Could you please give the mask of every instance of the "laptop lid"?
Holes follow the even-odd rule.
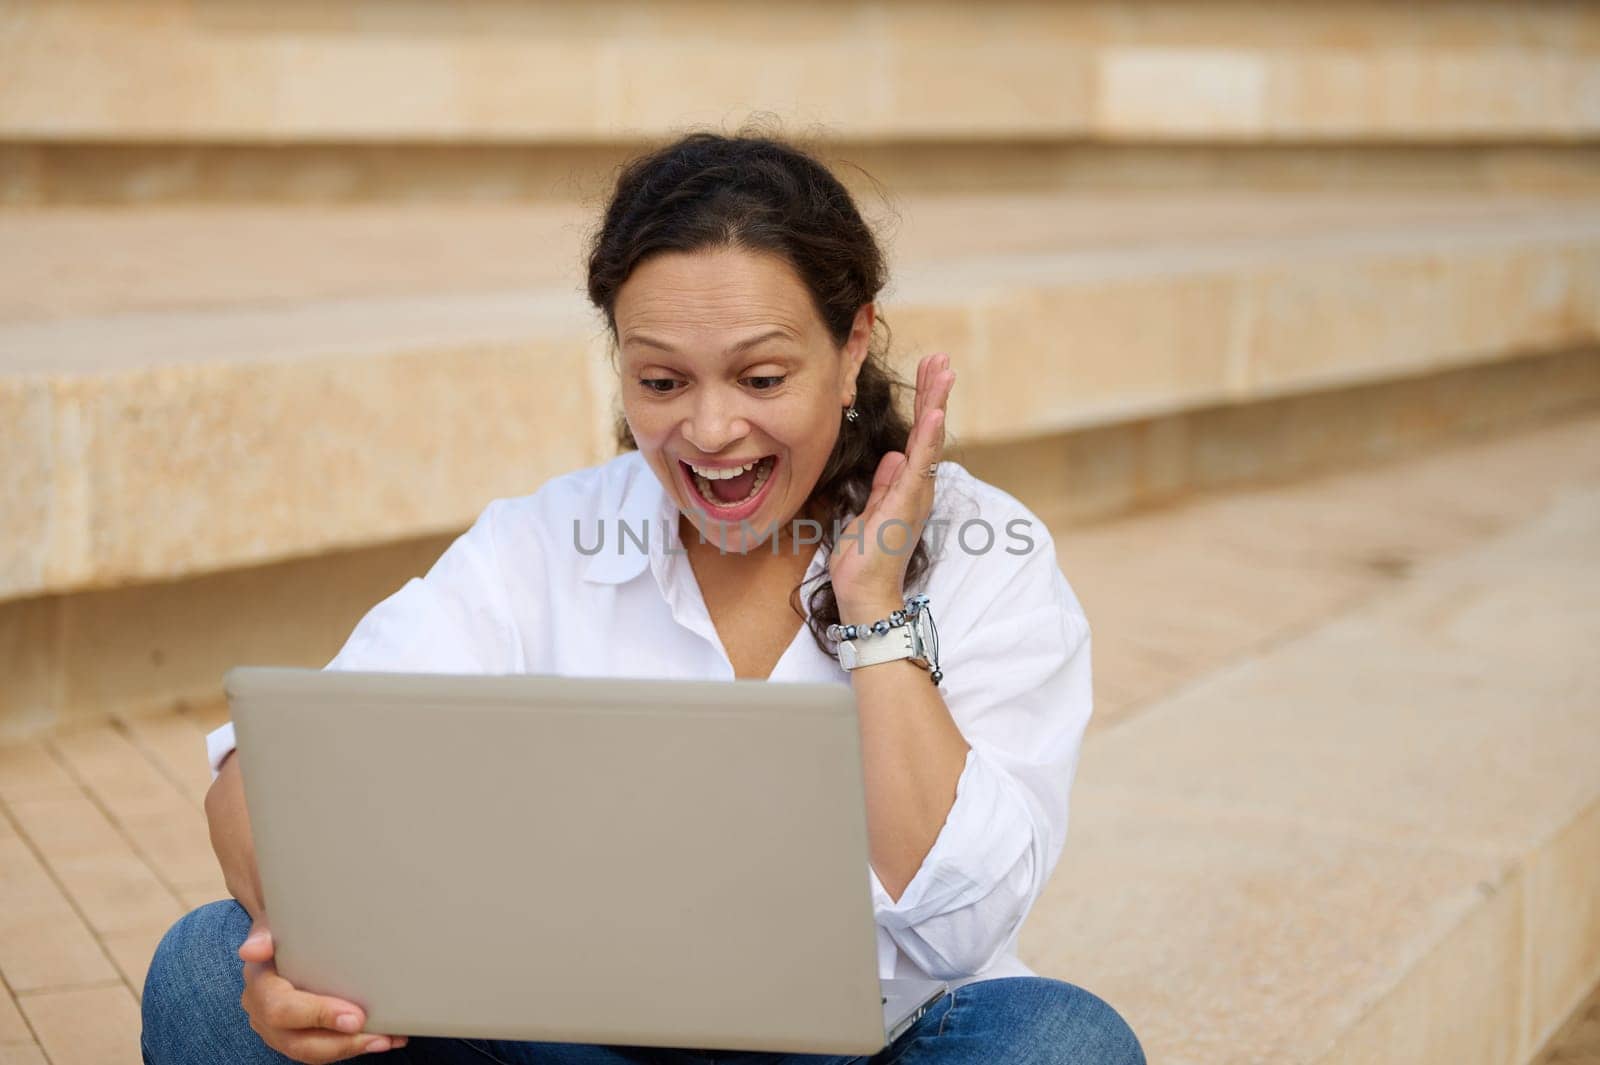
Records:
[[[847,686],[805,683],[378,673],[239,667],[225,677],[267,909],[284,977],[309,990],[349,998],[368,1010],[368,1030],[401,1034],[839,1054],[871,1054],[887,1042],[876,961],[859,738],[853,695]]]

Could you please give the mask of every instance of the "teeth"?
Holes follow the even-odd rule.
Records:
[[[698,475],[708,480],[727,479],[738,476],[754,467],[758,463],[752,462],[743,466],[724,469],[711,469],[698,467],[690,464],[692,470]]]
[[[711,488],[709,479],[701,475],[697,468],[691,467],[695,472],[696,486],[707,501],[722,507],[733,507],[754,497],[761,490],[771,471],[773,465],[764,459],[756,463],[749,464],[742,468],[747,470],[756,465],[760,465],[750,491],[744,499],[734,503],[723,503],[716,498]],[[740,471],[734,470],[735,476]]]

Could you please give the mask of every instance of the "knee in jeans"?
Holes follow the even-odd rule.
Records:
[[[249,916],[232,898],[203,905],[179,918],[161,939],[151,959],[144,982],[142,1010],[146,1030],[169,1021],[179,1013],[189,1016],[219,1009],[237,1009],[242,986],[242,963],[237,956],[238,947],[248,930]]]
[[[1051,979],[1042,1001],[1035,999],[1029,1006],[1041,1007],[1037,1015],[1040,1026],[1034,1036],[1036,1046],[1054,1047],[1033,1060],[1059,1065],[1145,1065],[1144,1048],[1128,1023],[1106,1000],[1073,984]]]
[[[1099,1065],[1146,1065],[1146,1059],[1139,1040],[1127,1022],[1114,1007],[1091,992],[1071,984],[1060,983],[1061,1008],[1069,1017],[1073,1032],[1072,1045],[1094,1048],[1089,1059]],[[1072,1054],[1063,1063],[1077,1063],[1081,1057]]]

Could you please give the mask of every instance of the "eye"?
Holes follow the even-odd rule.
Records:
[[[766,376],[753,376],[745,379],[753,383],[758,382],[770,382],[770,384],[763,386],[753,384],[757,391],[770,391],[778,387],[786,379],[784,375],[770,375]]]
[[[676,383],[673,379],[665,378],[646,379],[642,378],[638,383],[648,392],[659,395],[665,395],[670,393]]]

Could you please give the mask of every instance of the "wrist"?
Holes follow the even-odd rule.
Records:
[[[838,600],[840,625],[869,625],[876,620],[887,617],[891,612],[904,609],[905,605],[904,597],[883,596],[883,595],[856,600]]]
[[[927,669],[935,687],[943,681],[943,673],[939,665],[937,632],[934,626],[928,595],[918,594],[896,602],[886,601],[860,613],[841,613],[841,622],[828,627],[828,638],[838,640],[837,653],[841,667],[848,671],[905,658],[920,668]],[[851,607],[866,607],[868,601],[852,602]]]

